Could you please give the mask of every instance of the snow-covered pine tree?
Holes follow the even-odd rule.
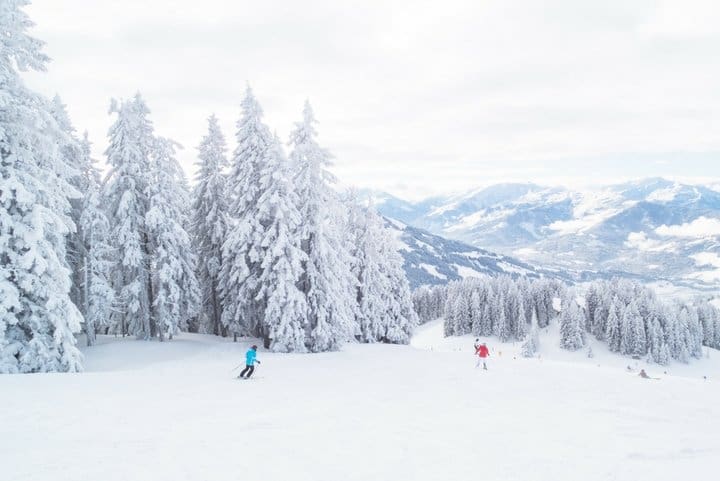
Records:
[[[605,339],[611,352],[620,352],[622,336],[621,327],[621,322],[619,310],[619,299],[614,298],[610,306],[606,326]]]
[[[560,344],[563,349],[574,351],[584,347],[583,328],[585,321],[583,312],[579,306],[574,296],[571,291],[564,299],[562,305],[562,310],[559,318],[561,339]]]
[[[150,160],[149,181],[146,194],[149,206],[144,223],[151,253],[152,303],[154,314],[155,327],[160,341],[164,340],[166,335],[171,338],[196,314],[200,304],[200,291],[195,272],[196,259],[189,236],[183,225],[185,202],[185,194],[181,184],[181,169],[175,158],[176,142],[162,138],[157,138]]]
[[[193,194],[192,216],[191,227],[198,256],[198,278],[202,291],[202,303],[201,312],[206,325],[205,330],[217,335],[225,333],[221,323],[222,306],[219,288],[219,277],[222,264],[222,245],[226,238],[228,230],[227,218],[228,212],[226,177],[224,170],[228,165],[225,139],[221,131],[216,117],[212,115],[208,120],[208,131],[198,147],[198,156],[196,182]]]
[[[482,330],[483,332],[483,308],[479,292],[478,290],[473,290],[470,299],[471,328],[472,334],[476,336],[483,335]]]
[[[115,299],[115,293],[109,281],[113,264],[113,252],[109,243],[110,226],[103,207],[100,188],[99,174],[93,165],[94,161],[90,158],[90,145],[86,131],[82,143],[83,156],[88,160],[89,167],[86,172],[87,189],[83,201],[79,223],[80,240],[83,249],[80,281],[82,302],[81,309],[84,315],[84,328],[87,344],[92,346],[95,342],[96,334],[99,329],[107,328]]]
[[[586,331],[595,334],[598,332],[598,324],[600,324],[600,319],[596,319],[595,316],[601,303],[601,294],[599,285],[595,283],[591,283],[585,295],[587,319],[587,326],[585,326]]]
[[[410,286],[403,267],[404,260],[398,249],[395,239],[390,230],[383,225],[379,234],[380,238],[380,258],[384,260],[383,267],[384,275],[389,279],[390,293],[387,308],[385,332],[382,341],[399,344],[405,344],[409,343],[412,332],[419,322],[412,306]]]
[[[360,330],[359,339],[364,342],[408,343],[412,328],[417,324],[417,317],[410,304],[410,289],[403,270],[403,259],[398,253],[396,243],[386,227],[382,218],[371,208],[361,208],[352,206],[354,225],[351,230],[356,232],[354,244],[356,248],[354,252],[355,259],[353,272],[357,278],[357,297],[358,307],[356,317]]]
[[[297,207],[297,199],[291,180],[291,174],[288,163],[279,141],[275,138],[267,156],[267,161],[260,166],[259,187],[260,193],[257,205],[257,214],[263,230],[260,237],[260,272],[258,278],[258,293],[256,297],[263,307],[263,317],[261,321],[261,330],[269,348],[276,352],[306,352],[305,338],[308,308],[306,298],[298,287],[303,265],[307,258],[301,247],[298,231],[301,220]]]
[[[443,315],[443,326],[444,336],[447,337],[455,335],[455,310],[456,300],[459,294],[457,288],[460,283],[456,281],[451,283],[448,288],[447,298],[446,298]]]
[[[631,303],[630,307],[632,319],[631,329],[632,333],[632,339],[630,353],[633,357],[642,357],[647,353],[646,336],[643,317],[641,316],[635,303]]]
[[[648,323],[648,330],[647,334],[648,336],[647,343],[649,347],[650,358],[654,362],[658,362],[663,342],[663,335],[661,326],[657,317],[652,317]]]
[[[70,216],[76,228],[70,232],[67,241],[67,261],[72,271],[72,279],[71,298],[77,307],[83,312],[84,301],[82,297],[82,271],[84,252],[81,239],[82,236],[80,218],[82,211],[83,200],[87,191],[88,185],[87,179],[88,171],[92,170],[92,165],[86,165],[90,159],[83,150],[81,143],[76,137],[76,132],[64,105],[59,95],[55,95],[48,105],[48,109],[63,135],[57,137],[57,148],[64,163],[70,168],[68,181],[80,195],[74,198],[69,199],[71,207]]]
[[[262,121],[263,111],[249,86],[242,102],[242,115],[238,122],[236,135],[237,143],[231,162],[231,167],[227,180],[227,195],[229,199],[228,213],[230,220],[227,236],[222,249],[222,265],[219,276],[219,285],[222,298],[222,309],[221,320],[223,327],[236,336],[241,333],[262,336],[261,325],[263,317],[262,306],[258,305],[258,296],[261,255],[259,233],[263,231],[256,211],[260,192],[260,175],[262,166],[272,155],[274,139],[268,128]]]
[[[149,339],[154,332],[151,323],[152,282],[149,275],[150,257],[145,219],[149,206],[147,195],[148,174],[151,170],[150,157],[154,143],[151,124],[147,118],[148,110],[138,93],[135,99],[118,102],[113,99],[109,113],[116,113],[117,117],[109,131],[109,145],[105,152],[111,169],[105,182],[105,196],[111,227],[110,237],[115,254],[115,264],[111,281],[116,292],[118,307],[112,314],[112,330],[123,335],[132,334],[139,338]]]
[[[525,338],[528,332],[528,328],[527,323],[525,312],[526,312],[524,304],[522,298],[520,298],[517,311],[518,313],[518,317],[515,326],[516,331],[515,333],[515,337],[517,340],[521,340]]]
[[[506,342],[510,339],[511,333],[508,327],[506,312],[506,304],[505,299],[502,294],[499,294],[493,298],[493,302],[491,314],[495,322],[494,327],[494,333],[502,342]]]
[[[69,182],[73,172],[57,148],[64,135],[47,109],[46,100],[28,90],[20,78],[19,71],[43,70],[48,59],[41,51],[42,43],[25,32],[33,24],[22,9],[28,2],[24,0],[7,0],[0,3],[0,84],[3,93],[0,111],[0,373],[63,371],[80,371],[82,359],[73,334],[80,330],[82,316],[69,297],[71,286],[70,270],[66,261],[66,238],[74,229],[68,197],[79,195]]]
[[[303,120],[297,124],[289,139],[292,150],[290,157],[293,166],[296,170],[295,183],[299,200],[299,210],[302,221],[300,232],[302,247],[308,258],[304,264],[300,287],[308,302],[308,332],[306,343],[309,350],[315,352],[337,349],[340,343],[353,333],[353,309],[355,280],[349,267],[351,263],[348,252],[342,242],[342,234],[338,227],[338,200],[328,184],[335,179],[327,170],[331,157],[327,151],[319,146],[316,140],[315,119],[310,104],[306,102],[303,112]]]
[[[383,335],[386,322],[386,305],[389,298],[390,290],[389,278],[385,276],[382,270],[382,264],[379,233],[381,228],[380,220],[367,209],[354,205],[349,207],[351,214],[350,230],[354,233],[352,245],[354,249],[353,256],[353,272],[357,279],[357,296],[356,321],[358,328],[357,337],[359,341],[371,343],[379,341]]]
[[[540,346],[539,337],[539,331],[536,311],[533,308],[531,315],[531,321],[530,330],[523,344],[521,349],[521,353],[523,357],[534,357],[538,351]]]
[[[461,289],[455,300],[454,311],[454,324],[453,335],[460,336],[470,333],[467,327],[471,321],[471,314],[467,290]]]

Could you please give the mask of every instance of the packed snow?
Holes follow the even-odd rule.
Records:
[[[476,369],[471,337],[443,338],[441,320],[419,327],[411,346],[375,345],[348,345],[340,352],[309,355],[259,352],[260,365],[253,380],[237,380],[231,369],[243,360],[250,339],[237,343],[213,336],[183,334],[168,344],[98,336],[98,345],[84,349],[86,374],[42,374],[0,377],[0,392],[7,393],[0,416],[3,479],[16,481],[165,480],[424,480],[481,478],[509,480],[547,480],[704,479],[716,468],[720,449],[720,416],[709,401],[720,397],[720,351],[690,365],[646,366],[606,352],[601,344],[593,345],[595,357],[564,351],[550,341],[558,333],[542,332],[539,358],[523,359],[517,355],[520,343],[502,344],[488,338],[491,354],[488,372]],[[655,381],[638,378],[637,369],[644,366]],[[627,372],[625,364],[632,363],[633,372]]]

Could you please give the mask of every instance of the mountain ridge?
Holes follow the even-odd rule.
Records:
[[[720,192],[705,185],[686,184],[661,178],[649,178],[636,181],[607,185],[593,189],[578,190],[528,183],[504,183],[445,197],[434,197],[417,202],[410,202],[385,193],[372,193],[376,207],[383,215],[418,229],[512,259],[522,264],[538,266],[553,272],[565,271],[568,277],[606,276],[612,272],[648,280],[668,280],[677,285],[705,290],[717,289],[720,279]]]

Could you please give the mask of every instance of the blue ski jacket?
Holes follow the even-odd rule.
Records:
[[[256,358],[257,354],[255,350],[251,349],[249,349],[246,353],[246,365],[251,366],[253,366],[256,360]]]

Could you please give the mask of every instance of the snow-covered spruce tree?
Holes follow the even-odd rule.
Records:
[[[378,234],[380,241],[380,259],[382,259],[382,270],[389,283],[390,287],[386,308],[384,332],[380,339],[384,342],[403,344],[409,343],[412,332],[419,323],[417,316],[412,308],[412,304],[410,286],[403,267],[404,260],[398,249],[396,242],[390,231],[383,223]]]
[[[456,302],[458,295],[459,297],[458,290],[459,281],[454,281],[449,284],[448,289],[447,296],[442,316],[443,316],[443,329],[444,337],[447,337],[455,335],[455,316]]]
[[[148,174],[151,170],[150,157],[154,144],[152,126],[147,118],[148,110],[138,93],[135,99],[111,103],[110,113],[116,113],[117,117],[109,131],[109,145],[105,152],[111,169],[105,182],[104,196],[108,207],[111,227],[110,237],[115,254],[115,260],[111,282],[116,292],[118,309],[114,310],[112,317],[112,331],[124,335],[131,334],[143,339],[148,339],[156,332],[151,323],[152,284],[149,273],[150,262],[149,243],[144,220],[150,205],[147,197],[148,185]]]
[[[319,146],[316,140],[315,119],[310,104],[306,102],[303,112],[303,120],[298,122],[290,138],[291,151],[290,159],[295,171],[295,184],[298,194],[299,210],[302,221],[300,232],[301,244],[308,260],[304,263],[300,286],[308,301],[308,331],[305,342],[310,351],[317,352],[337,349],[340,343],[353,333],[353,312],[355,280],[350,269],[351,259],[342,241],[343,237],[339,227],[339,201],[329,185],[335,178],[327,170],[331,157],[327,151]]]
[[[94,167],[90,155],[90,144],[85,132],[82,144],[83,156],[87,159],[90,167],[86,172],[87,187],[83,201],[79,223],[80,240],[82,248],[82,263],[80,267],[80,281],[82,305],[80,307],[84,315],[84,329],[88,345],[94,345],[97,331],[108,327],[110,316],[115,300],[115,293],[109,281],[113,264],[113,251],[109,243],[110,226],[103,206],[100,189],[99,174]]]
[[[219,289],[219,277],[222,264],[222,245],[226,238],[228,230],[227,217],[228,207],[225,169],[228,165],[225,139],[220,129],[217,119],[213,114],[208,120],[208,132],[202,140],[198,149],[196,184],[193,193],[193,200],[191,228],[198,256],[198,278],[202,291],[202,304],[201,311],[206,330],[216,335],[225,334],[221,323],[222,307]]]
[[[368,343],[379,342],[384,334],[384,328],[386,324],[387,306],[391,290],[390,279],[383,274],[379,233],[382,228],[381,221],[368,210],[356,205],[348,207],[352,215],[351,229],[356,234],[351,245],[355,248],[353,255],[353,271],[357,279],[357,294],[356,323],[358,327],[357,337],[359,341]]]
[[[80,195],[70,199],[71,210],[70,216],[76,228],[68,234],[67,245],[67,260],[72,272],[72,279],[71,298],[84,315],[83,307],[84,303],[82,296],[82,270],[84,251],[81,240],[82,236],[80,218],[82,211],[83,200],[88,188],[87,176],[92,169],[92,165],[83,165],[90,162],[89,156],[85,152],[81,143],[76,137],[76,132],[65,107],[59,95],[55,95],[48,105],[48,109],[63,135],[57,137],[57,146],[59,154],[69,169],[68,181]]]
[[[168,139],[158,138],[150,159],[150,169],[146,195],[149,203],[149,209],[145,217],[145,226],[151,252],[152,304],[157,332],[160,341],[164,340],[166,335],[170,337],[186,326],[188,320],[195,316],[200,304],[200,291],[195,272],[195,256],[189,236],[183,225],[186,198],[181,183],[181,169],[175,158],[176,143]]]
[[[527,336],[525,341],[522,346],[521,353],[523,357],[534,357],[538,351],[540,346],[539,339],[539,331],[536,312],[533,308],[531,315],[531,323],[530,330]]]
[[[560,326],[560,336],[561,334],[560,344],[563,349],[574,351],[578,350],[584,346],[583,329],[585,322],[584,315],[575,298],[570,292],[564,299],[562,305],[562,310],[559,318]]]
[[[261,255],[260,244],[260,234],[263,230],[258,217],[257,207],[260,194],[260,182],[261,168],[273,154],[274,139],[268,128],[262,121],[263,111],[249,86],[242,102],[242,114],[237,124],[237,145],[231,161],[231,168],[227,180],[227,195],[229,199],[228,213],[230,220],[227,236],[222,248],[222,264],[218,280],[222,301],[221,321],[224,328],[236,336],[241,333],[262,337],[261,324],[264,314],[258,299]]]
[[[602,293],[600,284],[592,283],[588,288],[585,298],[586,302],[587,324],[585,327],[586,331],[590,332],[597,337],[602,337],[602,333],[604,333],[604,329],[601,308],[599,311],[602,301]]]
[[[622,334],[621,345],[621,354],[632,356],[636,358],[643,356],[646,352],[646,336],[644,326],[644,322],[639,311],[637,303],[633,300],[625,309],[621,321],[621,330]]]
[[[297,207],[296,193],[293,188],[290,169],[279,141],[275,137],[265,162],[261,165],[259,181],[260,194],[257,205],[257,214],[261,228],[259,249],[260,255],[260,272],[257,280],[258,286],[257,300],[262,307],[261,329],[265,342],[273,352],[306,352],[305,338],[308,306],[304,294],[298,287],[303,265],[307,258],[301,247],[298,231],[301,220]]]
[[[619,304],[620,300],[615,297],[610,305],[605,334],[604,336],[609,348],[613,352],[620,352],[622,336],[621,327],[621,317]]]
[[[47,110],[47,101],[27,89],[20,78],[19,71],[43,70],[48,59],[41,51],[42,43],[25,33],[32,23],[21,8],[29,3],[24,0],[7,0],[0,3],[0,100],[0,244],[0,373],[63,371],[81,371],[81,355],[77,348],[74,332],[79,332],[82,316],[69,297],[71,286],[70,270],[66,261],[66,238],[75,228],[69,215],[71,208],[68,198],[79,195],[69,182],[73,172],[57,147],[65,141],[65,135]]]
[[[526,317],[525,311],[526,313],[524,302],[520,299],[517,312],[518,317],[515,326],[516,331],[515,336],[517,340],[521,340],[525,338],[528,332],[528,329]]]
[[[508,342],[511,336],[511,331],[509,330],[506,312],[506,301],[502,294],[499,294],[492,299],[493,304],[491,310],[491,315],[495,322],[494,327],[494,334],[499,338],[501,342]]]
[[[483,320],[483,308],[479,290],[476,289],[471,293],[470,300],[471,328],[472,334],[477,336],[480,335],[484,335],[482,332],[483,328],[482,324]]]
[[[460,336],[470,333],[471,319],[471,313],[468,295],[469,290],[462,288],[466,286],[460,285],[459,294],[456,296],[453,308],[453,323],[454,321],[453,335]]]

